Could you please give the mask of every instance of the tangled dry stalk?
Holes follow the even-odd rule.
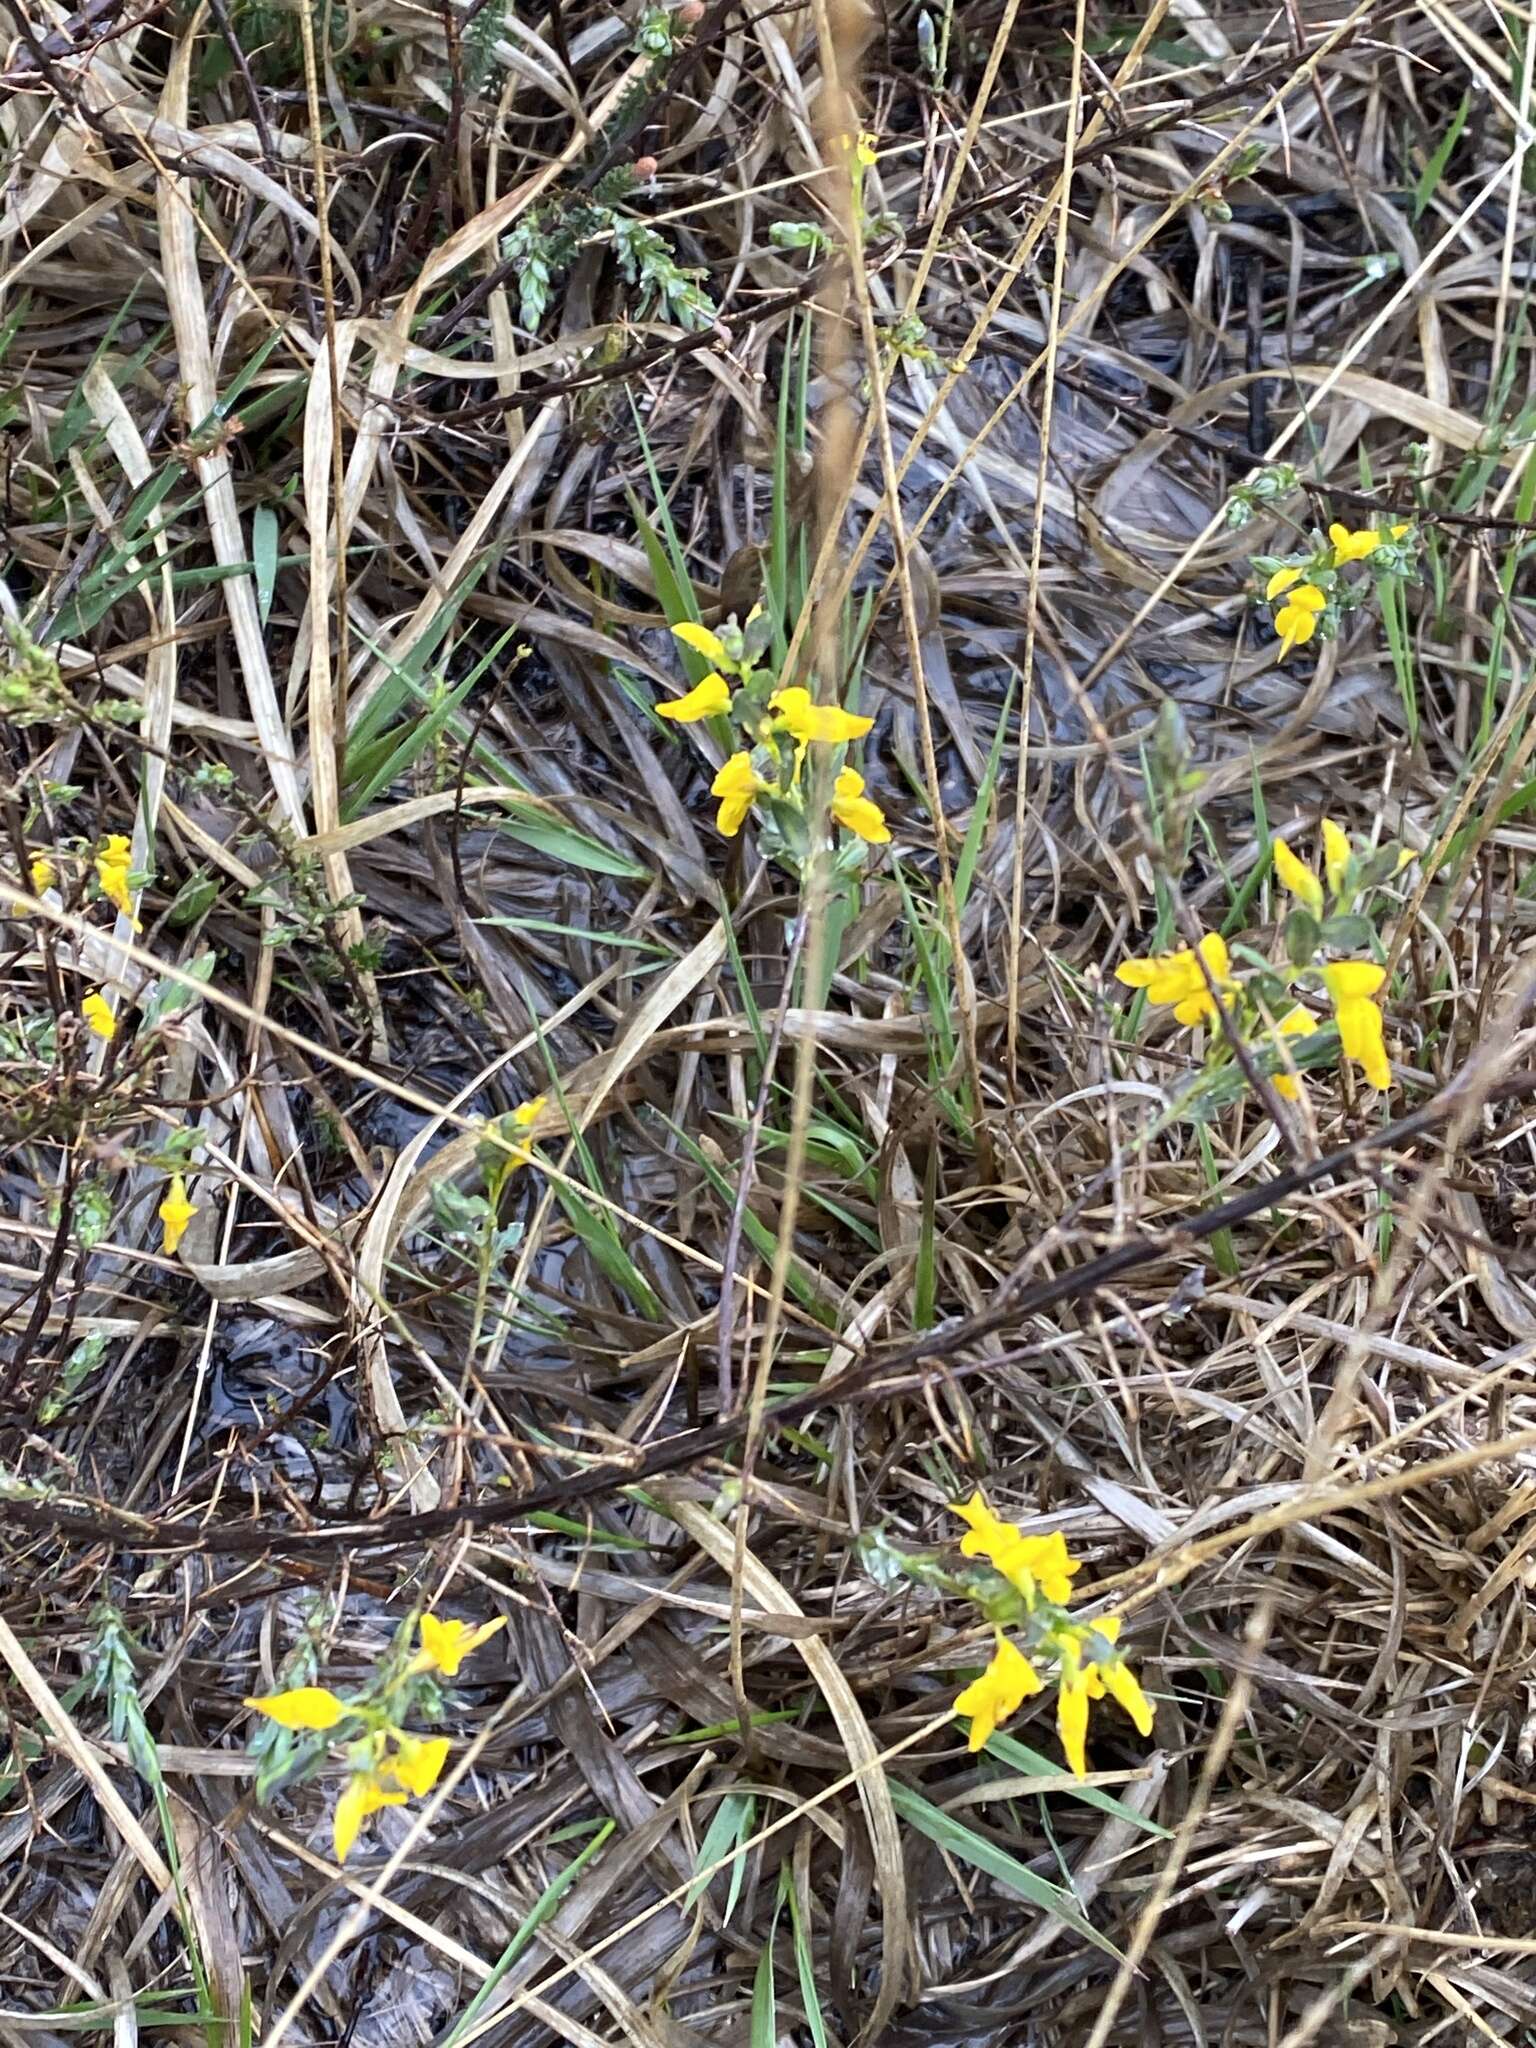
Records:
[[[4,1134],[0,2041],[44,2048],[82,2031],[296,2043],[724,2043],[1337,2044],[1536,2042],[1530,1580],[1536,1532],[1530,912],[1535,508],[1530,16],[1445,0],[1248,10],[1221,0],[633,4],[5,2],[0,11],[0,598],[6,641],[0,1130]],[[1392,1098],[1319,1067],[1290,1113],[1245,1086],[1200,1127],[1164,1115],[1196,1068],[1192,1037],[1122,1008],[1110,972],[1160,931],[1275,926],[1271,834],[1305,845],[1323,812],[1419,853],[1390,894]],[[823,677],[876,718],[863,769],[894,830],[848,899],[712,831],[710,738],[665,726],[685,595],[709,624],[775,607],[783,672]],[[1105,1706],[1078,1785],[1034,1702],[978,1757],[950,1709],[986,1643],[972,1607],[888,1561],[955,1542],[950,1500],[979,1482],[1011,1517],[1068,1535],[1157,1704],[1151,1743]],[[338,1869],[327,1852],[336,1762],[267,1795],[243,1705],[310,1653],[333,1685],[358,1682],[420,1606],[508,1623],[458,1679],[448,1773]],[[1423,579],[1282,663],[1250,561],[1334,517],[1415,521]],[[540,1096],[535,1157],[487,1204],[486,1123]],[[90,850],[127,834],[142,929],[101,899]],[[1231,492],[1286,459],[1298,492],[1234,528]],[[180,1168],[196,1211],[170,1256],[155,1211]],[[1189,858],[1172,858],[1168,792],[1189,805]],[[118,1014],[110,1041],[79,1014],[97,988]]]

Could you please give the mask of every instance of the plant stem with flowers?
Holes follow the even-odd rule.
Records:
[[[829,819],[844,835],[833,855],[834,872],[847,877],[863,867],[866,846],[889,843],[891,833],[880,807],[866,795],[863,777],[843,761],[841,750],[870,731],[874,720],[815,699],[803,685],[780,686],[771,667],[762,666],[772,642],[772,624],[758,606],[740,627],[733,618],[716,632],[693,620],[674,624],[673,634],[707,670],[682,697],[656,705],[658,716],[679,723],[707,723],[721,744],[736,743],[712,781],[711,792],[719,801],[716,824],[723,837],[735,837],[752,813],[759,819],[764,852],[802,875],[811,854],[816,823],[811,804],[813,782],[806,764],[812,749],[836,752],[836,770],[828,800]]]
[[[1285,961],[1277,963],[1248,943],[1231,946],[1221,933],[1207,932],[1195,947],[1125,960],[1114,970],[1117,982],[1143,992],[1151,1006],[1171,1008],[1176,1023],[1190,1028],[1217,1023],[1219,1006],[1233,1035],[1250,1048],[1278,1095],[1288,1101],[1299,1100],[1298,1061],[1320,1066],[1329,1051],[1328,1019],[1315,1014],[1307,999],[1327,999],[1339,1049],[1371,1087],[1385,1091],[1393,1085],[1380,998],[1388,976],[1379,959],[1359,956],[1381,951],[1375,912],[1376,894],[1413,856],[1395,845],[1357,848],[1336,821],[1323,819],[1321,870],[1310,868],[1281,836],[1271,841],[1273,872],[1294,903],[1283,927]],[[1241,1083],[1224,1033],[1212,1032],[1198,1080],[1179,1108],[1198,1121],[1230,1098]]]
[[[409,1733],[403,1723],[417,1716],[432,1723],[447,1711],[442,1680],[456,1677],[463,1661],[505,1625],[505,1616],[477,1626],[426,1612],[419,1620],[419,1645],[411,1650],[418,1625],[414,1618],[404,1623],[383,1663],[357,1693],[342,1696],[323,1685],[305,1681],[243,1702],[268,1722],[251,1746],[259,1761],[257,1793],[262,1798],[280,1783],[308,1777],[321,1767],[336,1740],[343,1742],[349,1772],[333,1813],[333,1844],[338,1863],[346,1860],[365,1821],[377,1811],[429,1793],[440,1776],[450,1750],[449,1738]],[[306,1647],[299,1652],[300,1663],[312,1669],[313,1652]]]

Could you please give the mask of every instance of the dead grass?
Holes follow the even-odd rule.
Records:
[[[1452,0],[1261,11],[1224,3],[706,6],[697,19],[601,5],[158,9],[8,5],[0,48],[0,609],[42,652],[6,701],[0,1123],[4,1138],[0,2042],[43,2048],[80,2032],[335,2044],[1231,2044],[1536,2042],[1529,1582],[1536,1527],[1529,901],[1533,526],[1529,19]],[[1106,977],[1157,925],[1219,924],[1284,825],[1304,844],[1323,811],[1423,854],[1393,899],[1390,1105],[1321,1070],[1282,1129],[1248,1093],[1197,1132],[1156,1120],[1192,1070],[1190,1034],[1128,1024]],[[852,681],[877,722],[864,767],[896,830],[851,915],[713,831],[702,755],[647,708],[675,690],[678,565],[712,621],[794,577],[786,662]],[[880,1570],[880,1549],[952,1543],[947,1501],[978,1480],[1010,1515],[1068,1534],[1158,1703],[1150,1745],[1110,1708],[1094,1723],[1095,1805],[1058,1768],[1047,1702],[1008,1725],[1023,1751],[969,1757],[949,1706],[984,1637],[968,1604]],[[421,1602],[510,1624],[460,1680],[452,1769],[431,1801],[387,1813],[342,1874],[327,1856],[336,1768],[258,1802],[244,1708],[311,1630],[333,1684],[358,1679]],[[1289,542],[1273,513],[1232,530],[1229,492],[1277,457],[1302,471],[1302,518],[1416,516],[1426,564],[1392,633],[1369,607],[1339,640],[1280,665],[1249,558]],[[539,1169],[515,1175],[486,1258],[463,1236],[487,1119],[542,1094]],[[1189,862],[1170,872],[1148,755],[1171,703],[1202,774]],[[131,834],[143,931],[91,894],[90,845]],[[196,1219],[167,1259],[154,1212],[189,1132]],[[832,137],[874,132],[861,250]],[[77,1016],[94,986],[120,1005],[110,1045]]]

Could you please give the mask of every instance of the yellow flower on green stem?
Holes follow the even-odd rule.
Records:
[[[1131,958],[1116,968],[1116,979],[1128,987],[1145,989],[1149,1002],[1157,1006],[1173,1005],[1177,1022],[1192,1026],[1216,1017],[1216,1003],[1201,966],[1203,961],[1224,1007],[1234,999],[1238,986],[1230,971],[1230,957],[1224,937],[1212,932],[1201,939],[1197,950],[1185,948],[1170,954]]]
[[[967,1749],[974,1753],[984,1748],[999,1724],[1017,1710],[1024,1699],[1043,1690],[1043,1682],[1028,1658],[999,1631],[995,1631],[995,1651],[985,1670],[955,1698],[955,1711],[971,1718]]]
[[[769,700],[770,708],[778,712],[776,727],[788,731],[798,743],[841,744],[864,736],[872,729],[874,721],[869,717],[851,714],[837,706],[815,703],[808,690],[800,686],[789,686],[775,691]]]
[[[1272,840],[1272,855],[1276,874],[1287,891],[1316,916],[1321,916],[1324,902],[1323,885],[1317,875],[1295,855],[1282,838]]]
[[[682,723],[693,723],[727,713],[730,709],[732,692],[725,678],[717,672],[712,672],[682,697],[655,705],[658,717]]]
[[[116,1020],[110,1004],[100,991],[93,991],[84,998],[80,1007],[80,1014],[95,1035],[109,1042],[116,1034]]]
[[[1333,551],[1335,562],[1340,565],[1369,558],[1383,542],[1385,536],[1372,529],[1351,530],[1336,521],[1328,527],[1328,535]]]
[[[749,752],[739,751],[730,757],[718,771],[711,785],[711,793],[721,800],[716,823],[723,836],[734,837],[740,830],[757,796],[771,786],[756,773]]]
[[[424,1796],[432,1790],[442,1772],[450,1747],[449,1739],[445,1737],[419,1738],[395,1730],[396,1751],[379,1766],[378,1775],[399,1785],[406,1791],[417,1796]]]
[[[966,1503],[950,1503],[952,1511],[969,1525],[960,1545],[962,1556],[985,1559],[1033,1606],[1038,1594],[1059,1605],[1071,1598],[1071,1577],[1081,1569],[1081,1561],[1072,1557],[1060,1530],[1044,1536],[1027,1536],[1017,1524],[1003,1521],[992,1511],[978,1489]]]
[[[1325,816],[1321,826],[1324,850],[1324,869],[1329,893],[1336,897],[1341,894],[1352,853],[1351,843],[1347,834],[1337,822]]]
[[[134,915],[129,878],[131,870],[130,840],[125,834],[108,835],[104,847],[95,857],[96,875],[103,894],[112,905],[129,920],[135,932],[143,928]]]
[[[724,668],[734,667],[719,636],[699,622],[684,619],[671,628],[674,637],[717,667]]]
[[[175,1256],[187,1228],[198,1209],[188,1199],[183,1175],[177,1173],[171,1177],[166,1194],[156,1212],[163,1225],[163,1251],[167,1257]]]
[[[1292,647],[1305,644],[1315,634],[1319,615],[1326,609],[1327,599],[1323,591],[1309,582],[1300,582],[1290,589],[1285,602],[1275,613],[1274,625],[1282,640],[1282,655],[1289,652]]]
[[[456,1619],[444,1619],[428,1613],[422,1615],[420,1623],[421,1648],[407,1669],[412,1674],[439,1671],[451,1678],[456,1676],[464,1659],[505,1626],[505,1616],[500,1616],[486,1624],[472,1626]]]
[[[1153,1728],[1153,1711],[1132,1671],[1112,1649],[1121,1631],[1121,1616],[1108,1616],[1092,1624],[1063,1629],[1054,1637],[1061,1664],[1057,1718],[1058,1732],[1070,1767],[1079,1778],[1088,1774],[1086,1747],[1090,1702],[1112,1697],[1132,1720],[1141,1736],[1149,1736]],[[1095,1636],[1111,1646],[1112,1653],[1106,1657],[1085,1657]]]
[[[1333,1004],[1342,1048],[1346,1056],[1359,1064],[1369,1085],[1384,1091],[1391,1087],[1391,1068],[1385,1046],[1383,1013],[1374,999],[1386,980],[1386,969],[1367,961],[1342,961],[1323,966],[1322,976]]]
[[[364,1820],[383,1808],[405,1804],[406,1795],[403,1791],[391,1790],[379,1773],[373,1770],[355,1771],[337,1802],[333,1818],[333,1846],[337,1863],[344,1863],[356,1840]]]
[[[310,1685],[293,1688],[272,1695],[246,1698],[243,1705],[262,1714],[289,1731],[327,1731],[339,1725],[353,1710],[327,1687]]]
[[[891,834],[882,811],[875,802],[864,795],[865,781],[854,769],[844,767],[837,776],[831,801],[831,813],[836,822],[868,843],[882,844],[890,841]]]

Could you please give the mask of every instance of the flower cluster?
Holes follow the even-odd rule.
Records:
[[[1259,1049],[1260,1063],[1283,1099],[1296,1100],[1299,1092],[1293,1069],[1295,1050],[1324,1030],[1324,1021],[1296,997],[1316,983],[1329,1002],[1341,1052],[1358,1065],[1369,1086],[1385,1091],[1393,1084],[1383,1012],[1377,999],[1386,983],[1386,967],[1358,955],[1377,943],[1375,924],[1359,907],[1414,856],[1394,846],[1358,850],[1335,820],[1323,819],[1321,870],[1308,866],[1282,837],[1272,840],[1273,872],[1296,905],[1284,924],[1286,961],[1282,966],[1242,948],[1252,973],[1239,977],[1228,942],[1220,933],[1206,933],[1195,947],[1125,961],[1114,971],[1120,984],[1144,992],[1150,1004],[1172,1007],[1176,1022],[1188,1026],[1210,1023],[1224,1010],[1238,1038]],[[1207,1068],[1230,1061],[1224,1037],[1214,1034]]]
[[[345,1861],[365,1820],[382,1809],[430,1792],[442,1772],[450,1746],[448,1737],[414,1735],[400,1725],[415,1710],[435,1719],[443,1707],[439,1677],[455,1678],[464,1659],[504,1626],[504,1616],[477,1627],[428,1613],[419,1618],[419,1647],[409,1655],[410,1622],[402,1631],[390,1660],[364,1691],[347,1698],[318,1683],[297,1684],[275,1694],[245,1699],[244,1705],[265,1716],[281,1734],[268,1742],[261,1784],[319,1766],[333,1737],[345,1741],[349,1775],[333,1814],[333,1845],[338,1862]],[[321,1743],[294,1744],[293,1736],[325,1737]]]
[[[811,749],[840,749],[868,734],[874,720],[816,700],[803,685],[778,686],[771,670],[760,666],[771,639],[771,626],[758,607],[741,627],[732,620],[716,632],[693,620],[673,626],[674,637],[710,668],[681,698],[655,706],[659,717],[679,723],[722,721],[722,731],[734,727],[741,741],[717,772],[711,790],[719,802],[716,824],[723,837],[735,837],[756,807],[763,817],[765,850],[797,864],[811,849],[806,762]],[[832,820],[852,837],[839,861],[850,868],[862,858],[862,846],[889,842],[890,830],[878,805],[866,795],[864,780],[855,768],[839,762],[828,801]]]
[[[960,1547],[964,1557],[983,1559],[1015,1595],[1025,1641],[1022,1649],[994,1619],[994,1652],[986,1668],[956,1699],[956,1711],[970,1718],[969,1749],[982,1750],[997,1727],[1027,1699],[1045,1689],[1040,1664],[1055,1664],[1058,1690],[1057,1727],[1067,1760],[1076,1776],[1088,1774],[1086,1749],[1090,1703],[1110,1696],[1125,1710],[1142,1736],[1152,1734],[1153,1709],[1117,1647],[1122,1620],[1116,1615],[1081,1624],[1072,1620],[1065,1609],[1081,1561],[1072,1557],[1060,1531],[1044,1537],[1026,1535],[1018,1525],[999,1519],[979,1491],[951,1509],[969,1525]]]
[[[1341,578],[1340,572],[1351,564],[1370,560],[1375,574],[1406,574],[1412,565],[1413,547],[1409,523],[1395,523],[1383,531],[1372,528],[1352,530],[1337,522],[1330,524],[1326,536],[1315,530],[1308,551],[1284,558],[1255,557],[1255,567],[1267,575],[1264,600],[1274,605],[1273,626],[1280,638],[1282,657],[1319,634],[1325,639],[1334,636],[1343,614],[1361,602],[1361,592]]]

